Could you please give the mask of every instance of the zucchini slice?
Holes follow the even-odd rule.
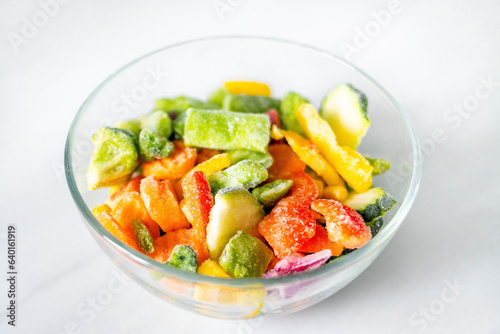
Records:
[[[395,200],[390,196],[381,188],[370,188],[369,190],[363,193],[359,193],[351,192],[344,203],[346,205],[360,213],[366,223],[371,222],[378,218],[383,216],[395,204]]]
[[[240,230],[248,232],[255,236],[259,236],[258,227],[258,223],[264,218],[265,214],[262,205],[258,202],[257,198],[245,189],[241,187],[230,187],[219,191],[215,197],[215,203],[210,213],[210,220],[206,228],[207,234],[207,246],[212,260],[217,262],[226,245],[235,234]]]
[[[373,221],[366,223],[367,226],[370,227],[372,236],[372,238],[376,236],[379,232],[383,225],[383,219],[381,216]]]
[[[349,146],[355,149],[362,139],[369,128],[370,122],[367,113],[367,107],[368,103],[366,95],[349,84],[342,84],[337,87],[325,97],[321,105],[320,114],[329,124],[336,136],[339,146]]]

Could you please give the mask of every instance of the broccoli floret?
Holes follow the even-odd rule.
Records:
[[[158,135],[154,133],[150,129],[146,128],[141,131],[139,138],[140,157],[145,161],[151,161],[155,159],[161,159],[169,157],[174,151],[174,147],[173,143],[169,141],[164,137]]]
[[[145,116],[141,117],[141,128],[150,130],[153,133],[158,136],[163,137],[168,139],[172,132],[172,122],[167,112],[159,110],[151,113]]]
[[[198,268],[198,260],[197,253],[190,246],[186,245],[176,245],[173,250],[170,259],[165,263],[174,267],[187,271],[192,272],[196,272]]]

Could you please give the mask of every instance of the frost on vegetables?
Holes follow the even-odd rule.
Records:
[[[395,200],[382,188],[372,186],[372,177],[386,172],[391,164],[383,159],[365,157],[356,150],[370,125],[367,96],[350,84],[340,85],[325,96],[319,112],[306,98],[296,92],[289,92],[281,99],[273,98],[268,84],[248,81],[230,81],[212,93],[207,101],[182,96],[158,99],[153,111],[136,119],[118,121],[114,127],[101,127],[93,137],[94,148],[87,175],[89,190],[110,186],[110,199],[93,209],[94,216],[111,234],[126,245],[170,267],[209,276],[229,278],[258,277],[271,278],[313,270],[369,242],[383,226],[383,216],[394,206]]]

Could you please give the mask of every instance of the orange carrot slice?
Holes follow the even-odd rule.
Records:
[[[269,173],[269,177],[268,181],[272,182],[278,179],[289,179],[290,176],[304,171],[306,165],[300,159],[292,149],[288,145],[284,144],[269,145],[269,152],[273,158],[274,161],[271,167],[268,169]]]
[[[182,212],[171,184],[169,180],[159,181],[152,176],[142,179],[140,187],[141,195],[147,210],[154,221],[156,221],[163,231],[166,232],[189,227],[190,225],[185,218]]]
[[[131,231],[131,223],[133,218],[139,219],[149,230],[153,239],[160,237],[160,229],[158,224],[153,220],[148,212],[139,192],[135,191],[130,191],[128,192],[123,192],[114,198],[114,199],[111,203],[112,210],[111,214],[127,231]]]
[[[121,241],[130,247],[138,251],[140,251],[136,244],[134,239],[130,232],[126,231],[113,217],[111,214],[111,209],[108,205],[104,204],[95,207],[92,211],[93,214],[100,223],[113,235]]]
[[[204,237],[197,231],[193,229],[180,229],[174,231],[168,232],[163,236],[154,241],[154,251],[149,255],[157,261],[163,263],[169,260],[173,250],[176,245],[187,245],[193,248],[197,254],[199,262],[199,264],[203,263],[209,256]]]
[[[179,179],[194,167],[197,154],[196,149],[191,147],[186,147],[182,141],[173,141],[175,150],[172,156],[168,157],[169,158],[155,160],[148,162],[143,162],[142,167],[144,176],[154,176],[158,179],[163,180],[172,180]]]

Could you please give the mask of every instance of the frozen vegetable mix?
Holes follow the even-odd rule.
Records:
[[[115,127],[100,127],[92,138],[94,146],[87,174],[87,183],[90,190],[109,186],[110,197],[106,204],[96,206],[92,212],[96,218],[118,241],[174,270],[182,270],[195,274],[231,279],[259,277],[269,279],[314,270],[366,244],[382,230],[384,217],[396,203],[389,193],[377,184],[377,177],[390,169],[390,162],[381,158],[369,158],[357,150],[370,126],[367,95],[351,84],[343,84],[326,91],[323,101],[310,101],[300,93],[291,91],[280,97],[273,96],[269,86],[261,82],[235,80],[227,82],[210,94],[208,100],[180,96],[158,99],[151,109],[133,119],[116,121]],[[317,111],[314,102],[321,102]]]

